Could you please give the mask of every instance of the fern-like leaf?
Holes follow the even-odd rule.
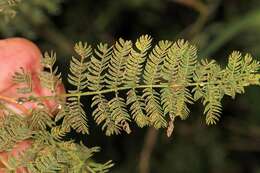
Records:
[[[60,126],[56,126],[51,129],[51,134],[54,139],[59,140],[63,139],[63,136],[64,138],[69,131],[70,133],[70,128],[66,127],[62,126],[64,125],[58,125]]]
[[[160,41],[154,48],[150,54],[149,53],[149,57],[145,66],[144,73],[143,78],[144,76],[144,83],[147,85],[151,85],[151,87],[144,89],[144,93],[142,97],[145,99],[146,106],[145,109],[148,115],[150,123],[156,127],[156,128],[165,127],[166,127],[166,122],[164,118],[163,119],[163,115],[160,104],[159,93],[155,90],[152,87],[153,85],[157,84],[160,80],[161,75],[160,77],[161,64],[166,56],[169,48],[172,44],[172,42],[168,41]]]
[[[141,96],[137,95],[136,90],[132,89],[127,92],[127,100],[126,104],[129,105],[130,105],[130,109],[132,116],[132,117],[135,121],[139,127],[143,127],[149,124],[149,120],[147,116],[146,116],[144,112],[145,112],[145,105],[144,101]]]
[[[193,99],[188,88],[189,83],[191,83],[195,67],[197,57],[196,52],[197,54],[196,48],[183,40],[179,40],[174,44],[173,48],[176,49],[176,55],[180,60],[178,67],[177,74],[176,78],[172,81],[172,86],[174,89],[173,91],[174,95],[173,99],[176,100],[176,115],[181,117],[182,119],[186,119],[189,113],[189,110],[187,106],[187,103],[191,104],[193,103]]]
[[[143,35],[138,39],[137,40],[135,44],[136,49],[132,48],[132,49],[126,63],[126,70],[124,80],[125,78],[125,85],[134,87],[138,84],[140,83],[141,71],[142,73],[143,68],[143,64],[146,59],[147,53],[151,46],[151,41],[152,41],[151,37],[147,35]]]
[[[108,103],[108,102],[104,97],[104,96],[100,94],[101,95],[95,95],[92,100],[93,101],[91,106],[97,108],[93,111],[93,115],[94,119],[98,125],[104,122],[104,123],[102,126],[102,130],[105,130],[105,134],[108,136],[115,134],[119,134],[121,129],[120,125],[115,123],[115,121],[112,117]]]
[[[126,63],[130,53],[132,46],[132,42],[130,41],[126,41],[120,38],[115,44],[113,48],[113,50],[109,63],[108,68],[108,72],[106,78],[107,87],[113,89],[115,89],[115,97],[108,102],[109,107],[111,114],[111,116],[116,125],[119,126],[128,133],[131,131],[129,126],[128,121],[130,121],[130,117],[126,109],[126,104],[123,98],[120,98],[118,95],[117,88],[121,86],[123,83],[124,78],[126,70]]]
[[[86,114],[82,107],[83,106],[78,97],[69,97],[68,100],[70,102],[69,105],[70,110],[69,114],[65,117],[67,121],[71,126],[74,129],[79,133],[84,133],[82,134],[89,133],[87,121]]]
[[[190,112],[188,105],[198,100],[202,100],[202,102],[205,107],[204,112],[207,124],[214,124],[219,120],[222,108],[221,101],[225,94],[234,97],[238,93],[243,93],[246,86],[255,84],[260,85],[259,62],[254,60],[249,54],[243,56],[238,52],[233,52],[229,57],[228,63],[227,67],[223,69],[214,61],[203,60],[197,64],[197,51],[195,47],[183,40],[179,40],[175,42],[167,41],[159,41],[155,46],[151,46],[151,37],[147,35],[143,35],[137,39],[134,45],[129,41],[120,39],[111,47],[106,44],[100,44],[92,51],[91,46],[86,43],[79,42],[74,48],[78,56],[72,58],[70,65],[70,72],[68,76],[68,81],[74,88],[67,94],[62,94],[67,98],[67,103],[62,104],[61,109],[55,119],[57,126],[52,126],[51,132],[54,138],[59,140],[69,131],[71,127],[78,132],[88,133],[88,128],[87,119],[81,101],[81,96],[93,96],[91,107],[94,108],[93,117],[97,124],[100,125],[107,135],[118,134],[123,130],[130,134],[130,127],[129,123],[132,119],[141,127],[148,125],[158,128],[167,128],[167,135],[169,136],[173,133],[175,117],[186,119]],[[42,62],[45,70],[42,74],[46,76],[45,79],[54,79],[50,76],[59,76],[56,69],[52,70],[57,56],[53,52],[50,54],[45,54]],[[21,79],[25,82],[24,74],[17,74],[16,80]],[[47,84],[48,88],[54,91],[55,84]],[[17,102],[22,105],[25,102]],[[123,98],[125,92],[127,97]]]
[[[88,83],[87,76],[88,75],[87,71],[89,63],[89,60],[92,53],[92,48],[86,43],[85,43],[80,42],[75,45],[74,49],[79,56],[80,57],[72,57],[72,59],[70,65],[70,72],[68,76],[68,80],[70,84],[74,85],[76,88],[75,90],[70,90],[69,93],[79,93],[86,88]],[[73,128],[78,132],[85,134],[85,133],[89,133],[88,129],[87,120],[85,113],[82,107],[82,105],[80,101],[80,95],[78,96],[70,97],[68,98],[69,104],[69,106],[71,110],[71,114],[70,114],[68,119],[70,119],[72,128]]]
[[[90,66],[89,64],[88,71],[89,73],[87,77],[89,82],[88,87],[91,90],[96,91],[100,91],[104,87],[105,77],[104,72],[107,68],[110,58],[111,52],[111,48],[106,44],[102,44],[102,43],[97,46],[97,49],[93,50],[95,51],[95,56],[92,56],[91,59]]]
[[[153,89],[151,88],[147,88],[143,90],[145,91],[144,92],[143,97],[145,100],[145,105],[146,103],[145,109],[147,113],[149,116],[149,124],[153,125],[155,128],[160,129],[158,128],[163,128],[167,126],[166,120],[164,119],[162,110],[160,104],[160,100],[159,93]]]
[[[41,151],[41,152],[37,157],[34,162],[34,164],[30,164],[28,167],[28,168],[30,172],[41,173],[43,169],[46,172],[53,173],[57,173],[55,172],[61,171],[62,167],[63,167],[62,163],[59,163],[56,159],[54,155],[53,157],[53,153],[49,153],[51,152],[47,150],[43,151]]]
[[[41,83],[42,86],[48,89],[52,92],[56,92],[55,91],[57,87],[58,82],[59,83],[61,79],[60,78],[61,74],[59,73],[58,72],[58,67],[54,68],[54,65],[56,61],[56,52],[55,54],[52,50],[50,53],[46,52],[45,52],[41,62],[42,65],[45,69],[45,71],[42,71],[39,76]]]
[[[97,48],[96,50],[95,48],[95,56],[92,57],[91,60],[89,67],[89,73],[88,77],[89,83],[89,88],[90,90],[101,91],[104,86],[105,82],[105,78],[104,71],[107,70],[108,64],[111,57],[111,48],[109,48],[107,44],[99,44]],[[109,109],[108,102],[102,94],[98,94],[93,97],[93,102],[91,106],[92,107],[96,107],[94,111],[93,110],[93,115],[94,119],[98,125],[102,123],[103,123],[102,128],[102,130],[105,130],[105,134],[109,136],[113,134],[119,134],[121,129],[119,125],[115,124],[115,121],[113,120]]]
[[[9,114],[5,115],[0,118],[0,152],[7,151],[10,149],[12,149],[15,144],[24,140],[29,139],[32,135],[31,131],[29,130],[26,122],[24,119],[24,118],[12,113],[7,113]]]
[[[127,111],[125,101],[124,99],[116,95],[116,97],[112,99],[108,102],[109,109],[111,113],[112,120],[114,121],[116,125],[119,125],[122,129],[128,133],[132,132],[131,131],[129,125],[130,117]]]
[[[224,93],[222,88],[222,84],[218,81],[220,80],[223,73],[221,70],[220,66],[216,64],[215,60],[210,61],[206,60],[202,60],[200,65],[196,69],[194,77],[194,81],[198,84],[193,90],[194,94],[194,99],[197,100],[201,98],[203,99],[203,105],[205,106],[204,113],[205,115],[206,113],[206,124],[210,125],[212,124],[216,124],[220,117],[221,109],[221,102],[220,102],[222,98]]]
[[[14,76],[13,77],[13,81],[14,83],[22,85],[22,87],[17,88],[17,92],[20,93],[24,94],[31,93],[32,91],[32,81],[31,74],[30,74],[23,69],[25,68],[20,68],[21,70],[21,72],[15,72]]]
[[[114,88],[114,89],[118,87],[122,84],[126,70],[126,65],[127,59],[131,50],[132,46],[132,42],[130,41],[126,41],[120,38],[118,42],[116,42],[113,48],[113,52],[111,57],[110,60],[109,65],[106,82],[108,84],[108,88]]]
[[[133,48],[131,51],[130,56],[127,61],[126,67],[125,78],[125,85],[127,86],[136,87],[140,82],[141,78],[141,73],[143,68],[143,64],[146,59],[147,51],[150,49],[152,40],[150,36],[146,35],[142,35],[139,39],[138,38],[135,44],[136,49]],[[130,109],[132,117],[136,122],[138,126],[143,127],[149,124],[148,118],[144,113],[144,109],[145,105],[143,100],[142,97],[138,96],[135,89],[132,89],[128,91],[127,96],[127,105],[130,105]]]
[[[29,120],[30,124],[30,129],[34,130],[38,129],[39,130],[46,130],[47,127],[52,127],[54,124],[53,119],[52,121],[51,116],[48,112],[41,108],[37,108],[32,111],[32,114]]]
[[[204,114],[206,114],[206,124],[210,125],[215,124],[216,124],[217,121],[219,121],[221,110],[222,112],[222,107],[220,101],[222,97],[218,89],[209,90],[206,97],[205,96],[204,101],[203,103],[205,107]]]
[[[235,51],[229,56],[228,60],[228,64],[226,69],[226,73],[227,72],[225,76],[227,85],[226,84],[225,92],[226,94],[231,96],[234,98],[236,93],[241,93],[242,91],[240,90],[242,90],[241,86],[237,85],[237,81],[240,80],[240,73],[242,66],[242,56],[240,52]]]
[[[69,83],[77,87],[76,91],[80,92],[81,91],[86,88],[87,84],[87,75],[86,71],[88,67],[89,63],[89,60],[92,53],[92,48],[87,43],[83,44],[84,43],[80,42],[75,45],[74,49],[79,56],[80,57],[72,57],[70,65],[70,72],[72,73],[69,73],[68,78]]]
[[[197,49],[184,40],[179,40],[174,43],[170,41],[160,41],[151,49],[151,37],[146,34],[137,39],[133,47],[131,41],[126,41],[120,38],[111,48],[106,44],[99,44],[93,53],[91,47],[87,44],[79,43],[75,46],[75,50],[80,57],[73,57],[70,64],[70,73],[68,77],[68,82],[77,88],[73,90],[70,90],[67,98],[68,102],[69,111],[63,115],[59,114],[57,120],[61,119],[79,132],[87,133],[88,131],[86,116],[80,103],[81,97],[89,95],[93,96],[91,108],[94,107],[93,117],[98,125],[102,125],[102,129],[107,135],[118,134],[123,130],[130,132],[129,122],[134,119],[138,126],[142,127],[146,125],[150,125],[158,128],[167,127],[167,135],[170,136],[173,130],[175,118],[187,119],[190,111],[188,105],[200,99],[205,107],[204,113],[206,116],[206,124],[214,124],[220,119],[221,105],[221,101],[225,93],[226,94],[234,97],[236,93],[244,93],[244,87],[253,84],[259,84],[259,62],[253,60],[250,55],[242,56],[239,52],[235,52],[230,55],[228,64],[226,68],[222,69],[213,61],[202,60],[201,63],[197,63]],[[61,132],[62,127],[65,129],[63,124],[54,129],[52,133]],[[127,94],[126,100],[122,96],[125,90]],[[108,98],[108,93],[113,93],[112,98]],[[128,107],[131,114],[131,117],[128,113]]]
[[[251,78],[259,69],[259,62],[255,61],[253,61],[251,56],[248,54],[243,57],[242,56],[240,52],[236,51],[235,51],[229,56],[228,60],[228,64],[226,68],[223,73],[223,80],[225,80],[224,93],[234,98],[236,93],[240,94],[244,92],[244,87],[252,83],[250,82],[252,81],[257,81],[257,79],[253,79]]]

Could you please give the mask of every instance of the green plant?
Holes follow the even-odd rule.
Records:
[[[86,115],[83,106],[94,108],[93,119],[100,126],[107,136],[118,134],[124,131],[130,134],[132,121],[136,123],[139,127],[150,126],[157,128],[166,128],[167,135],[171,137],[174,127],[174,122],[178,116],[182,120],[187,118],[190,112],[188,106],[196,101],[201,100],[204,107],[204,113],[206,117],[206,125],[216,124],[220,117],[221,111],[221,101],[225,94],[233,98],[238,94],[244,93],[245,86],[260,84],[259,63],[248,54],[243,56],[238,52],[233,52],[228,58],[228,65],[223,69],[214,60],[204,59],[197,61],[197,48],[182,39],[175,42],[165,40],[153,45],[151,36],[143,35],[134,43],[120,38],[113,46],[101,43],[94,47],[82,42],[77,43],[74,48],[77,55],[72,57],[70,64],[70,72],[67,78],[73,88],[64,94],[55,94],[55,89],[61,78],[55,66],[56,56],[53,52],[44,54],[42,61],[43,70],[39,76],[42,86],[52,90],[55,95],[49,96],[36,96],[32,94],[25,98],[17,99],[20,105],[30,102],[36,102],[38,106],[30,111],[31,116],[21,116],[9,109],[5,104],[1,104],[1,108],[8,116],[2,117],[0,133],[1,141],[0,145],[1,151],[9,151],[15,144],[28,139],[32,140],[32,147],[17,159],[10,159],[5,165],[8,171],[14,170],[18,167],[26,167],[32,172],[106,172],[113,165],[110,161],[103,165],[92,162],[91,155],[99,150],[96,148],[88,148],[83,145],[76,144],[71,141],[64,141],[64,136],[73,129],[82,134],[90,133],[87,121],[90,115]],[[14,78],[15,82],[24,83],[26,87],[17,91],[22,93],[31,94],[30,74],[22,71],[15,73]],[[55,118],[50,118],[50,113],[43,103],[47,99],[54,99],[59,105],[59,109]],[[92,104],[89,106],[82,103],[81,98],[86,96],[92,96]]]
[[[164,128],[169,127],[168,123],[172,124],[176,116],[186,120],[189,113],[188,104],[201,99],[205,108],[206,122],[208,125],[216,123],[220,117],[221,107],[221,100],[225,94],[234,98],[237,93],[243,93],[246,86],[259,84],[259,62],[253,60],[249,54],[243,56],[238,52],[234,52],[229,56],[227,67],[223,69],[213,60],[203,60],[197,62],[196,48],[183,40],[179,40],[175,43],[170,41],[161,41],[151,49],[151,37],[147,35],[143,35],[137,40],[133,46],[131,41],[126,41],[120,38],[111,48],[106,44],[99,44],[92,54],[92,48],[86,43],[79,43],[75,45],[75,50],[79,56],[73,57],[70,66],[70,73],[68,77],[69,83],[75,86],[76,90],[69,91],[69,93],[59,96],[68,98],[69,104],[64,106],[73,111],[73,116],[68,117],[64,114],[65,123],[74,122],[71,126],[76,130],[83,133],[88,133],[88,127],[86,123],[85,116],[82,110],[80,100],[81,96],[93,96],[93,101],[92,105],[95,109],[93,113],[94,118],[98,124],[102,124],[102,128],[108,135],[121,133],[119,132],[123,130],[130,134],[130,129],[129,122],[133,120],[141,127],[148,125],[157,128]],[[105,97],[107,93],[114,93],[114,97],[109,100]],[[123,92],[127,94],[126,100],[120,96]]]

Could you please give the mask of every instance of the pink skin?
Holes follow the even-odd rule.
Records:
[[[16,89],[21,86],[13,83],[12,78],[15,71],[20,71],[20,67],[24,68],[26,72],[28,72],[32,75],[33,87],[33,93],[35,96],[39,96],[54,95],[47,89],[41,87],[40,82],[38,78],[39,73],[42,68],[40,62],[41,53],[37,46],[33,43],[25,39],[19,38],[10,38],[12,39],[0,40],[0,57],[1,61],[0,66],[0,96],[6,97],[10,98],[15,99],[26,96],[22,94],[17,94]],[[31,142],[27,140],[28,141],[23,141],[17,144],[16,145],[13,150],[9,153],[4,152],[0,153],[0,158],[5,161],[10,153],[13,156],[18,157],[20,153],[30,147]],[[54,109],[57,104],[53,101],[46,100],[44,103],[50,110]],[[22,106],[26,109],[37,107],[35,103],[26,103]],[[8,104],[8,106],[17,112],[21,113],[23,111],[13,104]],[[57,88],[57,93],[63,93],[64,89],[61,83]],[[15,171],[18,173],[23,173],[27,172],[25,168],[20,168]],[[0,161],[0,173],[5,173],[1,167],[3,166]],[[0,111],[0,117],[2,114]]]
[[[6,173],[3,167],[5,167],[3,163],[3,161],[7,161],[10,156],[13,157],[18,158],[21,153],[22,155],[22,151],[23,152],[31,146],[31,142],[28,140],[24,141],[23,141],[16,144],[10,153],[4,152],[0,153],[0,155],[2,162],[0,164],[0,173]],[[27,169],[23,167],[21,167],[16,170],[16,173],[28,173]]]
[[[25,39],[19,38],[10,38],[12,39],[0,40],[0,57],[1,61],[0,68],[1,73],[0,74],[0,95],[5,96],[11,97],[15,99],[26,96],[22,94],[17,94],[16,89],[22,85],[13,84],[12,77],[15,71],[20,72],[22,67],[28,72],[32,75],[33,85],[33,91],[34,95],[42,96],[49,95],[53,95],[49,90],[40,86],[40,81],[38,77],[38,74],[42,68],[40,62],[41,53],[37,46],[33,43]],[[45,101],[45,105],[50,109],[55,106],[55,102]],[[61,93],[65,91],[62,85],[59,85],[56,92]],[[28,108],[36,107],[30,103],[26,103],[24,106]]]

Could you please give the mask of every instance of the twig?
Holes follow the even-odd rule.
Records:
[[[1,100],[12,105],[16,108],[22,112],[26,115],[30,115],[29,110],[25,107],[22,105],[21,105],[18,103],[17,102],[15,99],[8,97],[0,95],[0,100]]]
[[[139,168],[139,173],[149,173],[150,171],[150,160],[152,152],[156,143],[157,138],[158,134],[158,130],[152,127],[150,127],[146,135],[144,145],[140,155]]]
[[[199,16],[195,22],[190,25],[179,34],[178,37],[183,37],[191,39],[195,36],[202,30],[206,23],[214,13],[217,8],[219,4],[220,0],[216,0],[214,3],[210,4],[206,4],[200,1],[196,0],[172,0],[173,2],[181,4],[189,7],[193,9],[199,13]]]

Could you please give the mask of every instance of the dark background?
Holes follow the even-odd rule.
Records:
[[[0,37],[4,38],[16,36],[25,37],[33,41],[44,51],[56,50],[59,58],[58,63],[66,77],[68,63],[73,53],[73,44],[78,41],[86,41],[92,45],[102,41],[112,44],[118,37],[134,40],[144,33],[152,36],[155,42],[162,39],[174,40],[184,37],[199,48],[199,58],[213,58],[223,65],[227,63],[227,56],[234,50],[251,53],[255,58],[260,57],[260,0],[254,0],[94,0],[29,0],[23,1],[18,8],[16,17],[8,22],[0,22]],[[140,170],[148,161],[151,173],[166,173],[170,172],[179,173],[260,173],[260,89],[256,87],[248,87],[245,94],[237,96],[234,101],[229,97],[225,97],[223,101],[223,113],[220,122],[215,126],[206,127],[201,104],[191,105],[191,115],[186,121],[177,120],[172,138],[167,138],[163,130],[157,131],[147,128],[142,129],[134,127],[133,132],[129,135],[124,134],[107,138],[95,124],[91,124],[91,136],[77,136],[77,140],[83,140],[87,146],[101,146],[102,152],[96,156],[97,161],[114,160],[116,165],[111,172],[116,173],[148,173]],[[89,105],[90,98],[85,98],[86,110],[90,120],[92,111]],[[139,159],[142,152],[146,153],[150,159]]]

